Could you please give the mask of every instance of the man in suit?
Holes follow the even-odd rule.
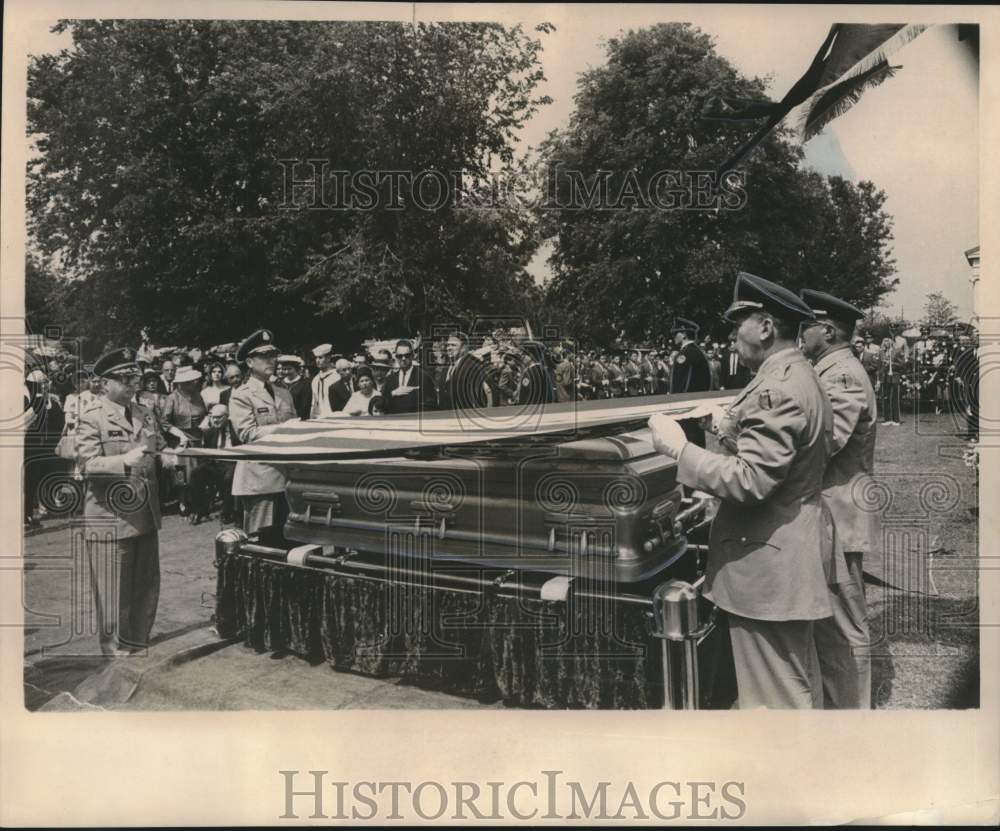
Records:
[[[462,332],[457,332],[448,338],[446,349],[451,362],[439,391],[439,402],[441,409],[454,410],[470,413],[484,409],[487,405],[485,383],[485,369],[481,361],[469,352],[468,336]]]
[[[832,525],[822,495],[833,417],[830,402],[812,368],[795,344],[800,322],[812,319],[812,311],[793,293],[765,279],[741,272],[737,278],[733,302],[724,315],[735,327],[741,360],[757,374],[725,411],[707,406],[724,452],[714,453],[689,442],[677,421],[662,414],[649,418],[655,448],[678,461],[677,481],[720,497],[721,503],[711,529],[705,596],[728,614],[740,707],[809,708],[822,707],[822,686],[814,637],[815,622],[832,615],[829,586],[837,574]]]
[[[243,373],[238,363],[229,363],[226,368],[225,373],[225,377],[229,386],[221,392],[218,403],[228,407],[233,390],[242,385],[243,381]]]
[[[329,408],[331,413],[340,412],[357,389],[354,377],[354,363],[344,358],[339,358],[335,364],[335,369],[338,379],[333,383],[329,385],[327,395]]]
[[[277,360],[278,374],[282,384],[290,392],[297,415],[301,419],[306,420],[310,418],[312,406],[312,391],[310,381],[302,373],[304,362],[298,355],[281,355]]]
[[[387,374],[382,385],[383,408],[386,415],[409,413],[415,413],[437,409],[437,392],[431,375],[420,367],[414,365],[414,348],[409,340],[400,340],[395,347],[395,358],[399,368]]]
[[[873,473],[876,436],[876,396],[865,369],[851,351],[850,342],[856,322],[865,314],[853,305],[823,292],[804,289],[799,294],[817,318],[801,327],[801,349],[813,365],[830,400],[833,413],[832,454],[823,478],[823,494],[834,520],[838,544],[843,550],[850,581],[831,587],[832,617],[816,622],[815,632],[826,706],[830,708],[869,709],[871,698],[871,673],[868,624],[863,577],[863,556],[872,553],[881,537],[878,514],[859,507],[858,496]]]
[[[750,380],[751,376],[750,370],[740,362],[738,352],[736,348],[735,337],[731,335],[729,339],[728,350],[722,355],[721,378],[721,388],[725,390],[735,390],[744,388]]]
[[[240,441],[247,444],[270,434],[283,422],[297,417],[291,396],[284,387],[270,383],[269,379],[274,372],[278,350],[274,345],[272,333],[265,329],[254,332],[237,349],[237,360],[247,364],[250,374],[245,383],[230,396],[230,419]],[[264,526],[282,526],[288,510],[285,494],[286,478],[282,469],[261,462],[239,461],[234,472],[233,495],[241,498],[244,514],[244,531],[251,534]]]
[[[316,362],[317,370],[311,381],[312,402],[311,407],[311,418],[331,416],[329,392],[329,387],[340,377],[336,374],[333,364],[334,358],[332,344],[326,343],[315,347],[312,351]]]
[[[215,493],[219,494],[222,504],[220,520],[223,524],[233,521],[234,511],[233,482],[236,463],[219,459],[202,459],[191,474],[191,492],[196,511],[202,516],[208,516],[212,499]],[[203,434],[202,447],[216,449],[222,449],[236,446],[241,443],[229,420],[227,406],[216,403],[209,412],[209,425]]]
[[[88,530],[86,551],[89,564],[101,650],[108,657],[120,657],[147,646],[157,610],[160,581],[158,534],[161,522],[154,453],[165,449],[165,442],[153,412],[133,400],[141,379],[134,349],[124,348],[105,353],[95,364],[94,375],[104,381],[104,394],[80,414],[76,437],[77,464],[86,484],[83,515]],[[165,451],[161,456],[165,468],[175,467],[177,457]]]
[[[158,392],[163,395],[169,395],[173,389],[173,383],[176,372],[176,366],[174,362],[168,359],[163,361],[160,374],[158,386]]]

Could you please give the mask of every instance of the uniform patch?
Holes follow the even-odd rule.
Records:
[[[525,386],[529,386],[530,382],[530,378],[526,377],[522,380],[522,385]]]
[[[758,397],[758,403],[761,409],[765,409],[769,410],[773,408],[773,404],[770,390],[763,390]]]
[[[686,361],[686,357],[682,354],[678,355],[676,361],[678,364],[683,363]]]
[[[108,436],[113,438],[116,437],[124,437],[123,431],[119,430],[108,430]]]
[[[266,414],[270,411],[268,407],[264,407],[260,408],[257,408],[256,411],[258,414],[262,413]]]

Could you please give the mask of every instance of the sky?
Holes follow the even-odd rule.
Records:
[[[978,68],[957,40],[955,26],[943,25],[928,29],[890,59],[904,68],[893,78],[866,93],[852,109],[831,123],[820,135],[805,144],[806,163],[824,174],[837,174],[854,181],[869,179],[888,194],[885,210],[895,218],[893,250],[900,286],[884,300],[887,312],[920,318],[928,292],[941,290],[958,306],[960,317],[968,319],[973,311],[973,290],[964,251],[978,244]],[[764,26],[752,7],[719,7],[685,17],[715,39],[717,51],[746,75],[772,78],[768,94],[780,99],[807,68],[838,12],[803,12],[790,9]],[[543,109],[523,131],[523,141],[536,146],[549,131],[567,124],[579,72],[604,64],[605,54],[600,42],[623,30],[677,18],[656,7],[629,9],[627,22],[602,7],[576,7],[571,10],[550,6],[538,11],[557,25],[557,32],[543,38],[547,82],[542,91],[555,99],[552,106]],[[542,253],[529,268],[539,278],[548,273]],[[765,275],[780,282],[780,275]]]
[[[885,208],[895,219],[893,247],[900,285],[884,302],[888,311],[919,319],[928,292],[943,290],[966,320],[973,313],[973,292],[964,251],[978,244],[978,67],[958,41],[954,25],[933,26],[893,56],[890,62],[904,66],[897,76],[866,92],[859,103],[805,145],[806,163],[823,173],[841,175],[853,181],[869,179],[888,194]],[[417,19],[498,19],[506,23],[521,22],[528,28],[544,20],[554,23],[557,31],[540,36],[544,45],[542,60],[547,79],[538,92],[554,99],[521,130],[523,146],[537,146],[549,131],[567,125],[580,72],[605,63],[604,41],[624,30],[681,18],[675,9],[660,6],[530,5],[466,7],[417,4]],[[715,38],[717,51],[748,76],[770,77],[769,95],[779,99],[803,73],[838,14],[837,9],[784,7],[766,17],[754,6],[705,6],[682,16]],[[48,24],[39,22],[26,44],[33,54],[68,46],[68,38],[49,35]],[[538,280],[545,279],[547,249],[541,250],[529,268]]]

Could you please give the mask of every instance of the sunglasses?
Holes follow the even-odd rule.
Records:
[[[116,374],[105,376],[109,379],[126,385],[140,382],[142,377],[141,373],[124,373],[120,374]]]
[[[395,356],[397,359],[408,358],[413,358],[413,352],[407,352],[401,353],[397,352]]]

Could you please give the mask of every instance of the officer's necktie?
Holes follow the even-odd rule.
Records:
[[[124,417],[131,427],[132,423],[133,425],[131,411],[129,406],[126,405],[124,408]]]
[[[274,393],[273,388],[270,382],[265,382],[264,385],[265,390],[270,397],[274,400]]]

